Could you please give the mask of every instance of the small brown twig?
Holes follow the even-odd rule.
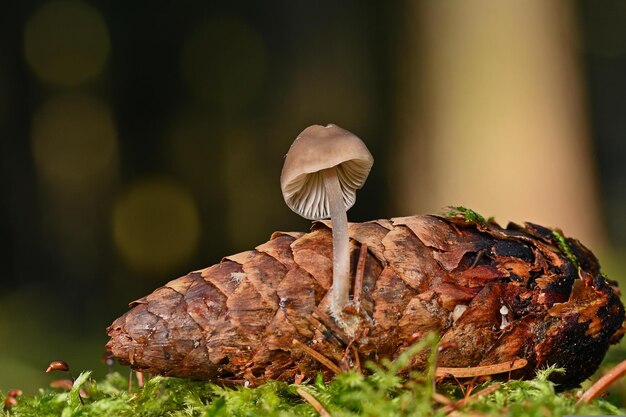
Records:
[[[353,344],[351,347],[351,348],[353,352],[355,361],[354,368],[357,372],[362,374],[363,373],[362,370],[360,358],[358,350]]]
[[[614,382],[626,375],[626,360],[621,362],[606,373],[590,387],[589,387],[576,403],[579,405],[590,402],[596,398]]]
[[[465,405],[478,397],[484,395],[488,395],[499,390],[503,386],[500,384],[493,384],[486,388],[466,397],[451,404],[445,406],[442,410],[444,413],[448,414],[460,407]]]
[[[448,397],[444,395],[437,392],[433,392],[432,395],[433,400],[443,405],[449,405],[453,403],[453,401]]]
[[[452,376],[454,379],[464,397],[467,397],[466,392],[466,388],[464,385],[456,376],[452,375]]]
[[[325,417],[332,417],[325,409],[321,403],[312,395],[303,389],[301,388],[296,388],[296,392],[316,410],[320,416]]]
[[[292,343],[297,346],[306,353],[324,365],[336,374],[342,373],[340,367],[329,359],[320,353],[316,351],[297,339],[293,339]]]
[[[138,383],[138,387],[141,388],[144,386],[145,382],[145,380],[143,372],[139,371],[136,371],[136,376]]]
[[[340,362],[342,371],[352,370],[356,370],[357,372],[363,374],[362,370],[361,363],[358,350],[353,344],[354,340],[351,340],[346,348],[345,347],[344,353]],[[350,353],[353,357],[353,360],[350,359]]]
[[[361,306],[361,299],[363,287],[363,281],[364,277],[365,265],[367,254],[368,247],[366,243],[361,243],[360,251],[356,269],[355,280],[353,292],[353,304],[355,309],[357,313],[360,312]]]
[[[473,262],[470,267],[470,268],[474,268],[482,258],[487,252],[485,249],[480,249],[482,250],[479,250]]]
[[[457,378],[471,378],[481,376],[491,375],[508,372],[519,369],[524,368],[528,363],[526,359],[517,359],[515,360],[497,364],[463,368],[437,367],[436,372],[436,377],[444,377],[450,375]]]

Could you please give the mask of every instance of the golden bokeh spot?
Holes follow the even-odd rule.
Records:
[[[245,104],[258,92],[266,80],[268,69],[268,64],[264,42],[259,35],[241,19],[223,16],[204,21],[195,28],[185,41],[182,59],[182,74],[192,91],[200,98],[227,108],[235,107]]]
[[[55,97],[46,102],[35,115],[32,124],[32,147],[37,168],[44,181],[63,187],[86,187],[98,184],[101,181],[112,177],[115,172],[117,161],[117,136],[112,115],[108,107],[93,97],[81,94],[68,94]]]
[[[24,51],[27,61],[32,69],[41,80],[64,85],[77,85],[99,74],[107,58],[110,48],[110,43],[107,28],[100,12],[85,2],[71,1],[48,1],[33,14],[26,24],[24,40]]]
[[[194,254],[200,235],[200,222],[197,207],[191,195],[179,185],[167,179],[151,179],[136,183],[119,196],[114,205],[113,216],[113,235],[115,244],[125,261],[135,270],[150,274],[169,274],[174,269],[181,266]]]

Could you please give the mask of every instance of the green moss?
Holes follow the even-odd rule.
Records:
[[[572,251],[564,236],[558,232],[552,229],[552,234],[556,242],[559,249],[567,258],[573,264],[577,267],[579,267],[579,262],[578,260]]]
[[[319,416],[318,412],[298,394],[297,389],[302,389],[319,401],[332,417],[370,416],[387,417],[420,416],[445,416],[446,412],[433,398],[433,366],[429,372],[411,372],[409,378],[402,377],[414,356],[425,348],[434,345],[435,337],[430,336],[406,350],[395,362],[385,361],[378,365],[367,365],[374,372],[368,377],[355,372],[342,373],[330,383],[326,383],[320,378],[297,385],[272,381],[256,388],[225,388],[209,383],[174,378],[156,377],[149,379],[143,388],[128,392],[128,379],[117,373],[110,374],[102,381],[91,381],[89,372],[82,373],[70,392],[58,392],[43,388],[36,396],[20,397],[18,405],[3,412],[4,416],[44,417],[49,416],[76,417],[119,416],[166,417],[255,416],[266,417]],[[550,374],[559,370],[549,369],[539,373],[533,381],[505,381],[500,389],[488,395],[478,397],[457,411],[459,416],[481,415],[494,416],[558,416],[576,414],[625,414],[626,410],[620,409],[602,398],[582,407],[576,407],[576,398],[572,392],[556,393],[554,384],[547,380]],[[455,384],[445,384],[438,387],[438,392],[454,400],[462,399],[461,389]],[[82,406],[77,395],[82,388],[88,395]],[[473,388],[475,392],[488,387],[490,382]],[[435,356],[431,353],[426,356],[432,365]],[[5,400],[1,392],[0,399]]]
[[[463,217],[466,222],[471,223],[476,223],[482,226],[486,226],[488,222],[493,222],[493,217],[490,217],[488,221],[481,215],[473,210],[460,206],[452,206],[448,207],[448,211],[449,210],[446,214],[447,217],[454,217],[459,216]]]

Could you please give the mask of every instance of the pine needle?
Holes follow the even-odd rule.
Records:
[[[340,367],[324,356],[320,353],[316,351],[300,341],[295,339],[291,342],[297,346],[306,353],[321,363],[336,374],[342,373]]]
[[[591,386],[581,397],[576,404],[578,405],[591,402],[595,399],[614,382],[626,375],[626,360],[621,362],[610,370]]]
[[[301,388],[296,388],[296,392],[314,408],[318,412],[320,416],[325,417],[332,417],[325,409],[321,403],[312,395],[303,389]]]
[[[457,378],[469,378],[499,374],[523,368],[527,365],[527,359],[518,359],[497,364],[472,367],[456,368],[446,367],[437,367],[436,372],[436,376],[439,377],[453,376]]]

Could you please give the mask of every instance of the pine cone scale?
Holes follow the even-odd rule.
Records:
[[[561,232],[529,223],[502,228],[493,223],[469,222],[459,217],[415,216],[350,224],[353,277],[362,244],[367,245],[360,306],[361,312],[358,337],[351,341],[328,314],[328,292],[332,279],[332,223],[315,221],[311,233],[278,232],[255,249],[226,257],[218,264],[170,282],[150,295],[132,303],[130,310],[107,329],[111,339],[106,347],[122,362],[150,372],[187,377],[240,381],[253,378],[256,383],[271,378],[291,378],[298,374],[313,377],[318,371],[328,375],[327,369],[292,342],[298,340],[337,363],[343,360],[350,342],[362,361],[396,357],[416,336],[436,330],[450,347],[439,355],[439,366],[462,367],[500,363],[518,358],[526,358],[529,365],[513,374],[517,377],[532,377],[537,369],[556,363],[569,371],[558,379],[564,386],[575,385],[593,373],[610,345],[621,338],[625,311],[614,284],[603,277],[593,254],[576,240],[562,237]]]

